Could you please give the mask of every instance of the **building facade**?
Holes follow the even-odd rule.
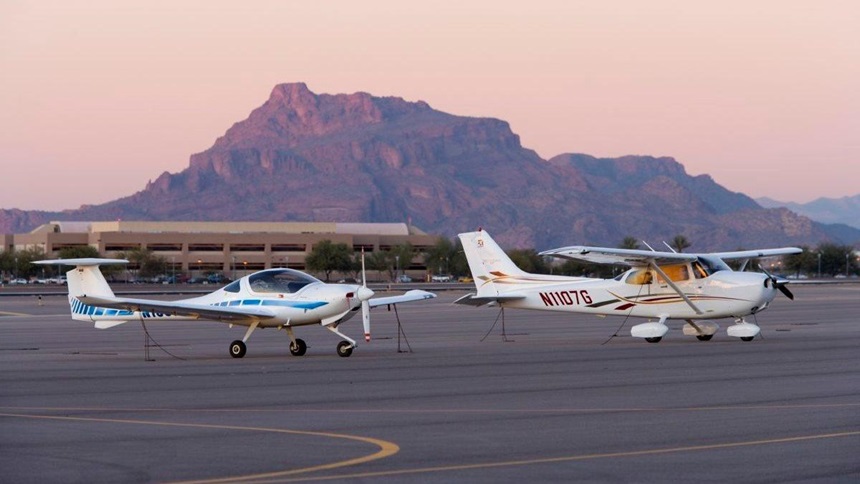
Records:
[[[268,268],[285,267],[305,270],[305,260],[316,244],[324,240],[345,244],[357,251],[368,253],[387,250],[395,246],[410,243],[415,249],[416,255],[413,260],[403,264],[401,269],[416,272],[425,270],[422,258],[417,254],[436,244],[438,236],[429,235],[414,227],[401,223],[241,222],[159,222],[137,221],[106,221],[102,222],[53,222],[40,226],[28,234],[4,235],[4,250],[23,250],[39,248],[50,258],[57,257],[60,250],[65,248],[87,246],[95,248],[105,257],[118,257],[121,253],[136,249],[150,249],[154,255],[163,257],[173,272],[197,275],[220,273],[229,278],[236,278],[251,272]]]

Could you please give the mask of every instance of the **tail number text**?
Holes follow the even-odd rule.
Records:
[[[571,291],[548,292],[540,292],[539,294],[545,306],[565,306],[588,304],[593,303],[592,299],[586,290],[569,290]]]

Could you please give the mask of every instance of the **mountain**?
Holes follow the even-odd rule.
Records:
[[[844,224],[860,230],[860,194],[854,196],[838,198],[819,198],[811,202],[803,204],[791,202],[782,202],[765,197],[756,199],[761,206],[767,208],[784,207],[818,222],[829,224]]]
[[[546,161],[522,145],[507,123],[499,119],[456,116],[432,109],[427,103],[361,93],[329,95],[312,93],[303,82],[277,85],[266,102],[230,128],[208,150],[191,156],[189,167],[177,174],[165,173],[133,195],[100,205],[61,212],[0,211],[0,232],[21,232],[47,220],[229,220],[410,222],[429,232],[449,235],[483,226],[506,246],[543,248],[580,243],[615,245],[626,235],[657,242],[683,233],[700,250],[818,242],[831,237],[826,227],[785,209],[763,209],[747,196],[726,190],[707,176],[690,177],[675,159],[634,156],[613,159],[566,153]]]

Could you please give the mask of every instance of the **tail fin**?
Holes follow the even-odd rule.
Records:
[[[73,319],[83,321],[97,321],[97,327],[109,327],[126,321],[115,317],[126,315],[121,313],[132,313],[127,311],[123,312],[114,310],[106,314],[105,310],[99,311],[100,308],[85,305],[76,298],[80,296],[114,297],[114,294],[98,267],[105,264],[127,264],[128,260],[89,258],[65,259],[36,261],[35,264],[48,265],[72,265],[76,267],[66,273],[69,293],[68,298]]]
[[[458,235],[463,246],[468,263],[478,291],[477,297],[491,297],[499,295],[494,282],[513,277],[525,277],[530,275],[517,267],[486,231],[480,230],[476,232],[462,233]]]

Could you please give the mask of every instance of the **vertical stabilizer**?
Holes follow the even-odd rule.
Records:
[[[469,266],[477,288],[479,297],[489,297],[498,295],[498,291],[493,281],[508,279],[512,277],[523,277],[529,275],[517,267],[486,231],[480,230],[479,231],[459,234]]]
[[[114,294],[100,270],[98,266],[108,264],[127,264],[128,260],[89,258],[80,259],[65,259],[36,261],[35,264],[46,265],[71,265],[76,267],[66,273],[69,293],[68,297],[71,310],[72,318],[76,320],[91,321],[95,320],[94,316],[104,316],[104,311],[96,315],[96,309],[82,304],[77,298],[83,296],[114,297]],[[112,316],[118,315],[119,311],[114,311]]]

